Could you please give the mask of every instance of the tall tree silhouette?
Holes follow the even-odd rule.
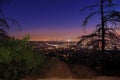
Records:
[[[98,15],[99,13],[101,22],[98,22],[100,23],[95,25],[100,27],[99,28],[99,29],[95,31],[102,31],[100,32],[101,34],[101,39],[102,47],[101,47],[104,54],[105,48],[105,41],[106,31],[110,30],[107,28],[110,27],[113,29],[114,28],[118,28],[118,26],[120,22],[120,12],[115,10],[114,7],[118,6],[118,4],[116,4],[112,1],[114,0],[100,0],[98,1],[93,5],[89,6],[88,6],[82,9],[84,10],[90,8],[96,8],[100,9],[97,11],[95,11],[91,13],[87,16],[83,22],[83,25],[86,26],[86,23],[87,25],[89,19],[96,14]],[[80,40],[79,43],[81,42]]]
[[[104,54],[105,46],[105,29],[104,26],[105,28],[104,24],[105,26],[104,21],[104,1],[106,0],[102,1],[104,0],[100,0],[100,9],[101,17],[101,21],[102,33],[102,50]],[[111,6],[111,2],[110,0],[107,1],[110,3]],[[110,1],[110,2],[109,2],[109,1]]]

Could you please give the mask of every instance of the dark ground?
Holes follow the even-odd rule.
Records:
[[[61,54],[57,54],[56,51],[51,51],[47,54],[45,56],[50,59],[50,64],[52,65],[46,68],[43,68],[40,72],[38,76],[26,76],[25,79],[28,80],[46,79],[70,79],[75,80],[73,79],[90,80],[120,80],[120,51],[118,50],[111,50],[107,51],[103,54],[99,51],[75,51],[77,52],[70,50],[72,51],[57,51],[57,52]],[[69,52],[69,56],[67,53],[65,52]]]

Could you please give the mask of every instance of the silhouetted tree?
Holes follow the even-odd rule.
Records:
[[[102,38],[97,42],[101,41],[101,47],[104,54],[105,46],[105,41],[106,43],[105,39],[107,30],[109,33],[110,28],[111,28],[113,32],[114,35],[117,35],[115,34],[114,33],[116,33],[113,28],[118,28],[118,26],[120,22],[120,12],[115,10],[114,7],[118,6],[118,4],[113,3],[113,0],[99,0],[101,1],[97,1],[94,5],[88,6],[82,9],[84,10],[90,8],[97,8],[100,10],[96,11],[95,11],[91,13],[87,16],[83,22],[84,27],[88,22],[89,19],[96,14],[99,14],[100,16],[100,18],[101,22],[95,26],[99,27],[96,31],[96,32],[89,35],[87,36],[80,37],[83,38],[83,41],[85,37],[87,38],[87,37],[91,38],[89,37],[93,37],[93,35],[94,34],[96,34],[94,36],[97,35],[96,33],[97,32],[101,35],[98,36]],[[77,43],[79,44],[82,40],[81,40]],[[112,36],[111,33],[110,35]],[[107,27],[111,27],[109,28]]]
[[[79,42],[77,43],[81,46],[85,46],[90,48],[92,45],[93,50],[94,49],[102,50],[100,49],[102,45],[101,43],[102,39],[101,35],[102,36],[101,32],[102,34],[102,30],[100,26],[99,28],[98,28],[92,33],[88,35],[81,36]],[[113,46],[113,45],[116,46],[120,46],[120,36],[114,29],[110,28],[105,28],[105,43],[107,44],[106,47],[107,48],[109,48]]]
[[[8,36],[7,32],[8,32],[10,25],[8,22],[9,20],[13,25],[13,23],[16,24],[17,24],[17,25],[20,29],[20,26],[16,20],[10,18],[6,18],[1,8],[0,10],[0,41],[2,41],[2,40],[10,38],[10,36]],[[6,0],[0,0],[0,4],[1,3]]]
[[[0,9],[0,41],[1,41],[6,38],[8,38],[7,32],[6,29],[8,30],[9,28],[9,26],[5,18],[3,11]],[[0,0],[1,3],[3,0]]]

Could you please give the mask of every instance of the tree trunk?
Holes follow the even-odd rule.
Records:
[[[102,33],[102,51],[104,54],[105,48],[105,35],[104,22],[104,8],[103,1],[105,0],[101,0],[101,8],[100,6],[101,14],[101,21]]]

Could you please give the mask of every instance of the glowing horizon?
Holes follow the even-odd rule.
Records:
[[[26,35],[30,35],[30,41],[47,41],[54,40],[65,41],[69,40],[73,41],[77,41],[79,36],[86,35],[84,34],[89,34],[90,32],[94,30],[94,28],[92,28],[88,27],[85,31],[80,27],[76,29],[73,28],[71,31],[71,29],[57,30],[53,29],[49,30],[51,29],[47,30],[48,29],[42,30],[44,29],[40,30],[39,29],[37,30],[38,29],[28,30],[24,31],[24,30],[16,32],[17,33],[13,33],[11,32],[10,36],[11,35],[17,38],[21,39]]]

